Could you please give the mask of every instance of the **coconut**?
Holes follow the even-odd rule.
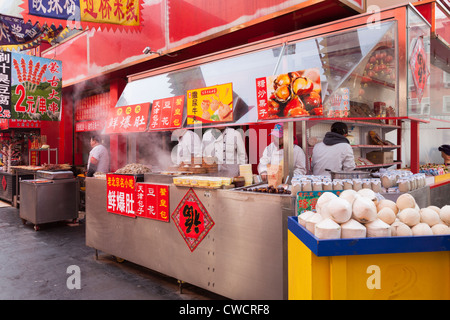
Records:
[[[426,223],[427,224],[431,227],[435,225],[435,224],[442,223],[442,222],[438,213],[432,209],[428,208],[423,208],[419,211],[420,215],[420,222]]]
[[[391,235],[391,226],[379,219],[375,219],[375,220],[365,224],[365,226],[367,229],[367,237],[390,237]]]
[[[322,239],[336,239],[341,237],[341,226],[331,219],[330,218],[326,218],[319,222],[315,225],[315,231],[314,233],[317,238]]]
[[[322,214],[322,210],[323,206],[331,200],[335,198],[337,198],[337,196],[335,193],[331,192],[324,192],[318,199],[316,203],[316,207],[315,208],[317,213]]]
[[[298,219],[299,224],[305,227],[306,225],[306,220],[316,213],[312,211],[306,211],[299,214]]]
[[[375,193],[372,189],[366,188],[360,189],[362,190],[357,191],[358,194],[364,197],[370,198],[372,201],[376,199],[376,195]]]
[[[396,218],[396,214],[395,213],[391,208],[386,206],[379,211],[378,210],[377,216],[379,219],[390,225],[394,222]]]
[[[449,226],[450,226],[450,205],[444,205],[440,210],[440,218],[443,222]]]
[[[398,220],[396,220],[391,226],[391,235],[394,236],[412,236],[412,231],[410,227],[402,222]]]
[[[313,234],[314,234],[315,229],[315,225],[319,222],[323,220],[322,215],[316,212],[315,214],[310,217],[306,220],[306,229]]]
[[[351,217],[352,215],[352,206],[347,200],[337,197],[336,198],[331,200],[327,203],[325,208],[323,208],[323,211],[328,212],[324,215],[330,217],[331,219],[337,223],[344,223],[348,221]]]
[[[353,210],[352,214],[352,218],[356,220],[361,223],[365,223],[373,221],[378,218],[377,217],[377,212],[376,207],[373,201],[372,201],[368,198],[360,196],[357,196],[354,201],[353,203],[352,210]]]
[[[352,189],[348,189],[343,191],[342,191],[339,196],[341,198],[345,199],[351,204],[353,204],[355,197],[357,193],[358,192]]]
[[[403,193],[405,194],[402,194],[397,198],[396,203],[397,206],[400,211],[406,208],[415,208],[416,204],[414,197],[408,193]]]
[[[419,223],[417,224],[411,228],[412,231],[414,236],[420,236],[429,235],[433,235],[433,233],[430,226],[428,224],[424,223]]]
[[[426,207],[435,211],[439,214],[440,214],[440,208],[436,206],[430,205],[431,206]]]
[[[397,217],[398,217],[400,221],[404,223],[410,227],[412,227],[419,223],[420,223],[420,212],[413,208],[405,208],[398,213]]]
[[[365,226],[357,221],[353,219],[351,219],[346,222],[342,224],[341,225],[341,238],[362,238],[366,237],[366,233],[367,231]]]
[[[449,235],[450,233],[450,227],[442,223],[438,223],[440,224],[435,224],[435,225],[431,227],[431,229],[434,235]]]
[[[380,211],[382,208],[387,207],[391,208],[394,212],[396,214],[399,212],[398,208],[395,202],[391,200],[387,199],[383,199],[381,200],[380,200],[377,206],[377,211]]]

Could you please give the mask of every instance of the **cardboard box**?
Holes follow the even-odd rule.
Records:
[[[366,154],[366,158],[370,161],[375,164],[385,164],[392,163],[394,162],[393,157],[393,151],[385,151],[387,152],[379,151],[373,151]]]

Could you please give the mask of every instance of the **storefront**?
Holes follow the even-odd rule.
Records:
[[[88,246],[130,261],[233,299],[287,299],[290,282],[288,278],[288,217],[299,214],[299,192],[323,191],[330,187],[329,178],[294,175],[292,150],[295,136],[307,156],[307,169],[314,142],[321,138],[333,121],[345,121],[351,129],[352,145],[359,171],[381,169],[378,176],[348,179],[352,189],[365,184],[385,198],[396,200],[402,193],[412,194],[420,208],[439,204],[431,202],[430,187],[419,173],[419,124],[429,122],[429,113],[415,108],[414,99],[420,102],[430,96],[430,25],[410,4],[380,11],[376,25],[367,23],[370,15],[364,14],[310,28],[129,76],[129,80],[114,109],[110,111],[104,133],[125,136],[128,152],[119,156],[124,164],[137,163],[151,168],[152,172],[125,172],[97,176],[86,180],[86,242]],[[290,186],[269,194],[267,183],[230,189],[231,178],[213,170],[194,155],[192,163],[176,163],[174,155],[179,129],[189,129],[201,137],[205,128],[239,127],[244,136],[249,164],[256,165],[267,143],[267,136],[274,123],[284,123],[284,150],[282,182],[289,182]],[[221,105],[219,109],[202,108],[200,100],[217,99]],[[449,235],[439,236],[444,249],[431,246],[429,251],[448,251]],[[290,80],[285,95],[271,84],[280,84],[282,78]],[[140,112],[148,106],[147,127],[142,130]],[[305,96],[313,91],[320,96],[320,104]],[[309,181],[310,189],[305,189],[302,181]],[[411,171],[397,170],[407,166]],[[405,144],[405,135],[411,140]],[[317,181],[317,190],[311,187]]]

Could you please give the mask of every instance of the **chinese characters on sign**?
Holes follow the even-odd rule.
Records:
[[[53,61],[48,59],[38,58],[30,56],[18,56],[12,55],[14,69],[13,72],[13,85],[12,89],[13,95],[12,103],[14,107],[12,111],[13,118],[35,120],[60,120],[62,79],[62,65],[60,61]]]
[[[104,128],[105,123],[104,119],[108,116],[108,112],[110,108],[110,99],[109,92],[103,93],[87,97],[77,101],[75,107],[75,121],[76,119],[75,128],[76,132],[87,131],[96,131]]]
[[[192,253],[197,247],[215,224],[207,211],[197,196],[192,188],[190,188],[177,207],[171,216],[178,230],[188,246]]]
[[[124,175],[106,174],[107,184],[107,212],[118,214],[130,217],[136,217],[136,195],[135,188],[136,182],[134,176]]]
[[[62,85],[62,63],[59,61],[15,53],[3,52],[0,55],[0,118],[10,119],[33,120],[45,120],[56,121],[60,120],[61,113]]]
[[[150,105],[150,103],[143,103],[141,104],[134,105],[112,108],[109,111],[109,115],[106,121],[105,129],[105,133],[114,133],[137,132],[144,132],[147,128],[147,123]]]
[[[320,74],[318,68],[311,68],[304,70],[291,72],[273,76],[258,78],[256,80],[256,92],[257,102],[258,120],[283,118],[287,118],[311,116],[323,116],[323,109],[321,97],[321,89]]]
[[[0,14],[0,46],[3,49],[14,49],[19,52],[22,49],[28,49],[36,46],[40,44],[39,39],[45,29],[40,27],[38,23],[32,24],[28,21],[26,24],[22,18],[10,16]]]
[[[11,117],[11,53],[3,50],[0,54],[0,118],[4,118],[6,119]]]
[[[233,121],[233,96],[232,83],[231,83],[187,91],[187,125],[202,123],[227,122]]]
[[[166,185],[158,185],[142,183],[138,183],[136,189],[137,209],[136,215],[141,217],[158,220],[166,222],[169,222],[169,187]]]
[[[177,97],[165,98],[167,99],[154,100],[152,105],[150,121],[149,130],[158,129],[162,129],[177,128],[181,127],[182,123],[183,112],[184,106],[184,96],[175,96]]]
[[[430,73],[428,63],[428,58],[424,46],[422,37],[419,37],[417,40],[411,55],[409,62],[412,74],[413,80],[416,90],[416,96],[419,103],[420,103],[424,93],[428,80]]]
[[[297,215],[300,214],[305,211],[310,211],[315,210],[315,208],[318,198],[325,192],[332,192],[339,196],[341,192],[340,190],[329,190],[327,191],[314,191],[298,192],[296,197],[297,205]]]
[[[337,118],[348,117],[350,113],[350,91],[348,87],[344,87],[336,90],[328,99],[329,103],[329,107],[327,109],[327,117],[333,118],[335,117]]]
[[[86,27],[98,27],[104,25],[110,26],[135,27],[140,25],[141,19],[142,0],[63,0],[25,0],[23,5],[24,11],[22,14],[25,20],[39,21],[41,25],[64,24],[73,28]]]

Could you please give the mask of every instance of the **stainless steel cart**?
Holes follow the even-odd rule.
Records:
[[[37,232],[41,224],[66,220],[76,220],[78,216],[78,181],[73,177],[73,173],[69,171],[54,172],[42,171],[37,171],[37,179],[20,181],[21,194],[20,217],[25,224],[27,221],[34,224],[34,228]]]

